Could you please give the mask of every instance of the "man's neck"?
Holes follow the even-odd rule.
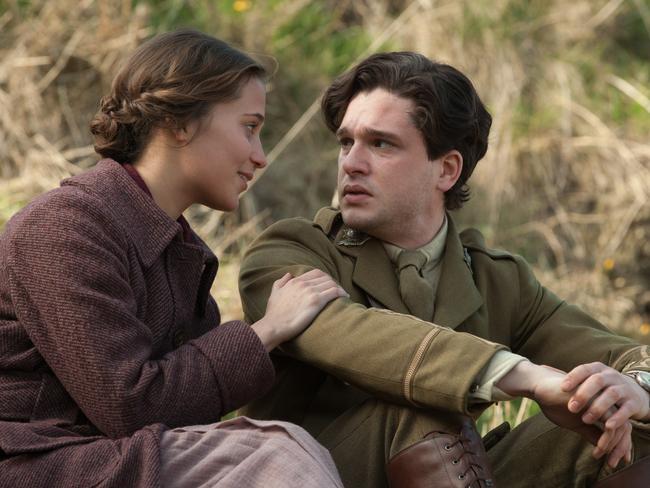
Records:
[[[445,222],[446,214],[442,212],[434,218],[429,225],[419,225],[417,231],[414,227],[402,232],[396,232],[394,236],[387,236],[383,239],[382,236],[373,236],[389,244],[408,250],[414,250],[420,248],[433,240],[440,230]]]

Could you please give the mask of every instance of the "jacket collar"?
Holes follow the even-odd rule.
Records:
[[[390,310],[402,313],[410,313],[400,297],[398,280],[395,270],[380,241],[362,232],[349,228],[342,222],[340,212],[333,209],[323,209],[316,215],[315,224],[329,235],[335,233],[334,242],[337,249],[342,253],[354,257],[355,261],[352,279],[354,283],[374,299]],[[458,327],[462,322],[479,309],[483,302],[482,298],[474,283],[470,260],[461,241],[452,217],[448,215],[448,230],[440,278],[437,288],[433,323],[452,328]]]
[[[440,278],[437,288],[434,310],[434,322],[439,325],[455,328],[480,308],[483,303],[482,297],[475,285],[469,255],[462,243],[454,221],[448,213],[449,225]]]
[[[183,231],[181,225],[166,214],[136,183],[120,164],[110,159],[105,159],[98,162],[96,166],[90,170],[62,181],[61,186],[68,185],[81,187],[90,194],[97,196],[107,203],[107,210],[113,214],[116,221],[122,226],[124,231],[131,239],[144,266],[149,268],[162,253],[172,240],[176,239],[179,244],[183,244]],[[201,245],[208,254],[214,256],[205,245]],[[185,243],[189,247],[196,247],[196,244]]]

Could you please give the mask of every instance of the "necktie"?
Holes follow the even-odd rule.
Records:
[[[404,250],[399,254],[397,263],[399,274],[399,288],[402,299],[407,306],[411,314],[427,321],[431,321],[433,317],[433,303],[434,299],[432,286],[421,276],[420,271],[422,267],[426,262],[426,257],[422,252]]]

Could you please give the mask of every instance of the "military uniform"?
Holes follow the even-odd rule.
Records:
[[[433,321],[425,321],[411,316],[401,299],[396,272],[380,241],[344,225],[338,211],[323,208],[312,222],[299,218],[280,221],[265,231],[252,245],[242,263],[240,285],[246,317],[253,321],[262,317],[273,282],[287,272],[297,275],[315,267],[327,272],[350,294],[350,299],[340,298],[327,305],[305,332],[282,346],[274,358],[277,374],[276,385],[268,395],[245,408],[247,416],[288,420],[303,426],[331,451],[347,487],[384,487],[384,462],[431,430],[450,428],[461,414],[477,417],[487,405],[468,402],[469,393],[477,387],[477,379],[496,352],[507,348],[539,364],[546,364],[567,371],[580,364],[599,360],[620,370],[637,369],[650,370],[650,349],[613,333],[575,306],[569,305],[539,284],[527,263],[520,257],[487,248],[480,233],[474,229],[458,233],[451,217],[436,295]],[[574,435],[541,420],[523,427],[552,443],[554,434]],[[585,444],[575,435],[576,453],[585,451]]]

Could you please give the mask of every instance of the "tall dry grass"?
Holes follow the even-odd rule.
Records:
[[[278,2],[234,2],[243,12],[228,18],[211,2],[200,2],[202,18],[189,22],[253,51],[276,55],[281,62],[277,76],[270,84],[267,137],[270,165],[258,184],[243,200],[241,212],[227,217],[200,207],[190,209],[190,218],[199,233],[223,258],[215,293],[228,318],[241,314],[236,284],[240,252],[256,233],[273,219],[292,214],[308,215],[331,199],[336,169],[336,142],[326,132],[318,114],[318,95],[332,77],[322,66],[343,66],[379,49],[413,49],[461,68],[474,82],[494,117],[489,151],[472,178],[474,198],[458,217],[463,223],[479,226],[493,245],[520,252],[534,262],[541,281],[566,299],[582,306],[611,327],[647,342],[650,338],[650,97],[650,9],[644,0],[589,0],[530,2],[519,0],[309,1],[287,0]],[[126,0],[88,1],[0,2],[0,114],[0,225],[35,195],[56,186],[60,179],[91,166],[97,159],[86,127],[121,60],[144,38],[158,28],[151,19],[168,17],[172,14]],[[330,14],[326,23],[297,35],[288,28],[315,3],[322,3]],[[333,34],[361,31],[366,45],[342,53],[327,43]],[[323,45],[317,59],[282,59],[283,53],[299,52],[301,44]],[[526,411],[507,404],[493,412],[488,424],[504,416],[519,419]],[[184,2],[158,2],[158,8],[181,9]]]

